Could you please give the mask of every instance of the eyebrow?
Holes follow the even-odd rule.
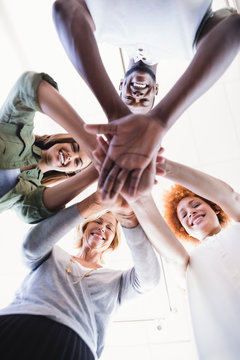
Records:
[[[80,147],[78,143],[77,142],[73,142],[72,145],[73,151],[75,152],[79,152],[80,151]]]
[[[114,227],[114,224],[109,221],[106,222]],[[98,218],[102,221],[104,221],[104,219],[102,217]]]
[[[190,205],[196,200],[194,199],[190,200],[189,201],[187,204],[188,205]],[[178,211],[181,213],[185,210],[182,208]]]
[[[147,98],[145,102],[141,102],[141,101],[137,103],[136,103],[134,99],[133,100],[129,99],[124,98],[126,99],[124,99],[125,104],[128,104],[126,105],[136,107],[136,105],[139,107],[149,107],[150,103],[150,99],[149,101]],[[131,102],[128,102],[129,101]]]
[[[80,147],[78,143],[74,142],[72,144],[72,148],[75,153],[80,151]],[[81,157],[79,157],[79,160],[81,164],[82,167],[83,165],[83,161]]]

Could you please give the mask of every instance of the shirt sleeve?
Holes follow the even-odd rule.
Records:
[[[24,262],[28,267],[32,268],[36,268],[51,251],[53,246],[70,231],[76,226],[83,221],[84,218],[80,215],[77,208],[77,204],[76,204],[60,211],[53,216],[44,220],[38,224],[32,227],[26,235],[23,241],[22,251]]]
[[[42,186],[38,186],[37,189],[34,185],[34,189],[27,194],[24,194],[18,202],[14,204],[14,209],[19,217],[25,222],[30,224],[34,224],[39,222],[49,217],[54,215],[58,211],[62,209],[55,210],[57,211],[52,211],[48,210],[44,204],[43,199],[43,193],[47,187]]]
[[[121,284],[120,289],[119,299],[120,303],[123,299],[133,297],[136,293],[143,293],[152,289],[159,283],[160,279],[160,265],[156,254],[151,244],[140,225],[136,226],[138,227],[128,229],[126,228],[123,229],[126,240],[131,251],[132,256],[134,264],[133,268],[127,271],[123,272]]]
[[[37,89],[41,81],[44,80],[50,83],[54,88],[58,89],[57,83],[48,75],[44,73],[38,73],[29,71],[22,74],[13,87],[8,96],[6,100],[0,110],[0,123],[6,123],[18,125],[20,123],[24,125],[33,125],[33,119],[36,111],[42,112],[38,102],[37,95]]]

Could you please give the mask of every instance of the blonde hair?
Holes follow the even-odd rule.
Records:
[[[77,248],[81,248],[83,244],[83,235],[86,229],[88,224],[103,216],[104,214],[109,213],[113,215],[115,217],[116,221],[115,235],[108,249],[105,250],[101,255],[100,259],[101,263],[104,263],[103,256],[106,252],[110,251],[114,251],[119,245],[121,238],[121,228],[120,224],[116,218],[112,213],[112,212],[106,209],[96,214],[91,215],[81,224],[77,226],[76,230],[76,234],[75,236],[76,240],[75,247]]]

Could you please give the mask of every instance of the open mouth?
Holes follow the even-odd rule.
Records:
[[[133,82],[132,84],[131,82],[131,87],[135,89],[133,90],[144,90],[148,88],[148,85],[145,83]]]
[[[63,152],[61,151],[63,150],[59,150],[59,160],[62,166],[66,165],[65,164],[65,157]]]
[[[192,222],[191,225],[192,226],[196,225],[200,222],[202,221],[202,220],[205,216],[205,214],[200,214],[194,217]]]
[[[107,240],[99,234],[94,232],[92,232],[91,235],[96,236],[101,240],[105,240],[103,241]]]

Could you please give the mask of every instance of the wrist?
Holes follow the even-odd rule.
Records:
[[[117,104],[113,104],[109,111],[107,113],[108,121],[110,122],[126,116],[130,114],[131,114],[131,112],[128,108],[122,101],[120,97],[118,98],[118,102]],[[120,100],[120,104],[119,102]]]
[[[134,213],[135,212],[132,212],[127,214],[121,213],[114,213],[117,219],[123,227],[128,228],[133,228],[137,226],[138,225],[138,221]]]
[[[179,171],[178,164],[167,159],[166,158],[163,164],[161,164],[161,168],[165,171],[164,176],[165,177],[170,180],[174,181],[178,181],[178,173]]]
[[[105,206],[99,201],[97,196],[96,193],[93,193],[85,199],[77,204],[77,207],[80,214],[85,218],[89,217],[91,215],[96,214],[104,210],[105,210]]]

